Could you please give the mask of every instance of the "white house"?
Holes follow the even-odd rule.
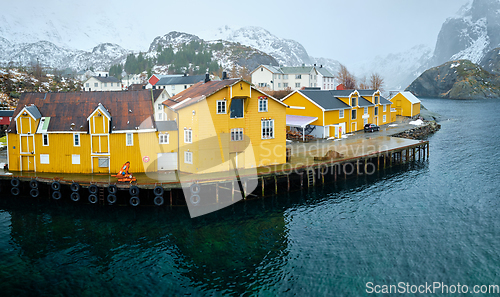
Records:
[[[336,88],[334,76],[332,73],[321,65],[317,68],[316,63],[314,66],[318,74],[317,79],[317,84],[321,89],[322,90],[335,90]]]
[[[108,76],[104,76],[94,76],[85,81],[83,85],[83,91],[120,91],[122,90],[121,83],[117,78]]]
[[[170,96],[174,96],[178,93],[205,79],[205,75],[196,75],[190,76],[186,74],[168,75],[157,75],[155,74],[150,77],[146,86],[147,89],[151,88],[154,89],[164,89],[168,92]]]
[[[121,80],[123,87],[128,87],[133,84],[141,84],[145,82],[146,78],[142,73],[140,74],[128,74],[124,76]]]
[[[266,88],[270,90],[284,90],[288,89],[293,90],[298,90],[307,87],[318,87],[323,88],[323,79],[320,85],[318,81],[319,73],[318,69],[323,69],[315,66],[305,66],[304,64],[300,67],[278,67],[270,65],[261,65],[251,72],[252,83],[258,87],[262,88]],[[333,77],[325,68],[326,71],[320,70],[325,73],[321,75],[321,78],[328,78],[329,79]]]

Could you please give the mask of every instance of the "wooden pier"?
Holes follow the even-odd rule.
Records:
[[[429,156],[429,142],[384,136],[370,137],[335,142],[327,141],[306,144],[300,143],[290,145],[291,159],[289,163],[251,169],[238,170],[236,175],[225,172],[189,175],[190,183],[181,182],[183,176],[175,172],[163,172],[143,174],[134,174],[139,182],[132,184],[118,184],[116,179],[108,175],[51,174],[28,172],[0,172],[0,195],[25,196],[29,199],[47,199],[101,205],[164,206],[197,205],[201,200],[208,201],[212,204],[231,204],[240,197],[244,199],[254,199],[316,186],[364,175],[370,175],[381,170],[407,163],[426,160]],[[340,153],[342,157],[320,161],[313,160],[332,150]]]

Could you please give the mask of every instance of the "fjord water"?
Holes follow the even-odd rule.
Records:
[[[161,209],[149,208],[78,206],[46,201],[16,200],[2,192],[0,202],[0,291],[3,296],[59,295],[76,296],[178,296],[186,294],[193,296],[243,295],[268,296],[352,296],[367,295],[367,281],[377,285],[396,285],[401,282],[417,285],[434,282],[450,285],[466,284],[471,291],[473,285],[500,285],[500,191],[498,187],[500,175],[500,137],[498,119],[500,112],[500,100],[462,101],[423,99],[423,104],[429,109],[442,115],[442,130],[429,137],[431,151],[429,160],[384,171],[368,176],[258,200],[242,202],[218,212],[191,220],[186,208]]]

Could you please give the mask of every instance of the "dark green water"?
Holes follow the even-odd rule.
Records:
[[[191,220],[186,209],[122,208],[78,207],[47,202],[26,204],[26,200],[19,201],[0,195],[0,291],[2,296],[197,296],[242,295],[265,296],[352,296],[367,295],[367,282],[380,285],[396,285],[400,282],[416,285],[438,282],[448,285],[466,284],[472,290],[474,285],[500,285],[500,191],[498,187],[500,175],[500,126],[497,119],[500,112],[500,100],[482,101],[454,101],[423,99],[426,107],[443,115],[442,129],[430,138],[431,155],[428,161],[392,169],[364,178],[355,179],[271,198],[237,204],[221,211]]]

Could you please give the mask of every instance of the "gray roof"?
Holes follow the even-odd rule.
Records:
[[[198,82],[202,81],[205,79],[205,75],[194,75],[192,76],[176,76],[162,77],[155,85],[155,86],[162,85],[173,85],[190,84],[194,84]]]
[[[373,96],[376,91],[377,93],[377,90],[357,90],[360,96]]]
[[[30,114],[32,114],[35,119],[35,120],[41,118],[42,116],[40,112],[36,106],[34,105],[29,105],[31,106],[27,106],[26,109]]]
[[[318,66],[315,67],[316,71],[317,71],[322,75],[326,77],[334,77],[334,75],[329,71],[327,69],[323,67],[316,67]]]
[[[326,110],[347,109],[351,108],[351,106],[345,103],[339,99],[333,94],[333,90],[301,90],[297,92],[299,92]]]
[[[107,82],[111,83],[118,82],[120,81],[116,78],[111,76],[92,76],[101,82],[104,83],[109,83]]]
[[[350,89],[346,89],[348,90],[331,90],[333,96],[338,97],[348,97],[356,90]]]
[[[157,121],[156,124],[158,131],[176,131],[178,130],[177,125],[175,121]]]
[[[358,100],[358,106],[360,107],[364,107],[375,106],[375,104],[374,104],[362,97],[359,97]]]
[[[11,117],[13,116],[14,110],[0,110],[0,117]]]
[[[392,104],[392,102],[381,96],[380,97],[380,103],[381,105],[385,105],[390,104],[388,105]]]
[[[281,74],[283,73],[281,69],[279,69],[281,68],[276,66],[270,65],[262,65],[259,67],[264,67],[273,73],[277,74]],[[259,68],[258,66],[257,70]]]
[[[285,74],[309,74],[314,67],[312,66],[304,66],[302,67],[281,67],[282,72]]]

